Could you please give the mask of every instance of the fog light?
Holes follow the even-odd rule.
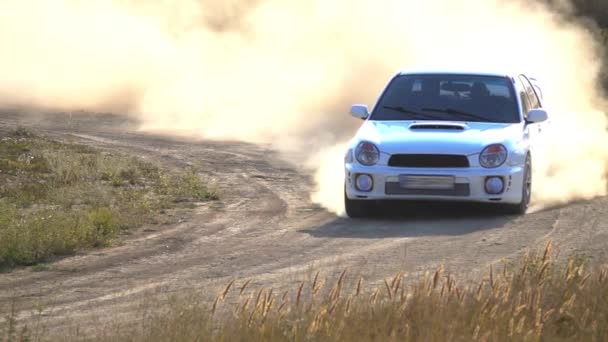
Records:
[[[373,186],[373,181],[371,176],[366,174],[360,174],[356,176],[355,181],[356,189],[359,191],[365,192],[369,192],[372,190]]]
[[[504,182],[502,178],[500,177],[487,177],[485,183],[485,189],[486,193],[493,195],[497,195],[503,193],[504,189]]]

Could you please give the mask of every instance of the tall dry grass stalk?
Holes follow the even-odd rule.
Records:
[[[525,253],[517,263],[503,261],[501,271],[493,264],[475,285],[471,280],[461,283],[442,266],[416,280],[408,279],[403,272],[384,280],[379,288],[364,287],[363,278],[349,280],[345,269],[330,287],[324,287],[322,277],[318,272],[310,282],[302,282],[291,291],[277,293],[273,288],[247,289],[251,281],[247,281],[236,291],[230,291],[237,282],[231,281],[218,295],[209,310],[199,304],[184,304],[155,317],[142,329],[123,335],[112,334],[100,340],[125,341],[181,341],[204,340],[235,341],[497,341],[608,341],[608,267],[590,263],[587,259],[576,255],[563,264],[557,261],[554,246],[549,243],[541,251]],[[8,331],[14,336],[16,329],[13,325]],[[342,295],[349,287],[353,287],[347,296]]]

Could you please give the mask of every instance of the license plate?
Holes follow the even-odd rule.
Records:
[[[447,190],[454,189],[455,177],[451,176],[427,176],[407,175],[403,175],[399,177],[401,187],[407,189],[419,189],[442,190]]]

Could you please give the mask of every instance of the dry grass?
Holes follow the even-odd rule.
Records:
[[[173,301],[168,310],[141,318],[137,326],[113,326],[108,332],[96,337],[66,336],[59,339],[110,341],[460,341],[608,341],[608,268],[600,265],[590,266],[586,258],[572,257],[565,265],[557,262],[550,243],[538,253],[528,253],[516,264],[504,263],[498,267],[490,267],[487,274],[476,282],[459,283],[441,268],[426,274],[417,281],[411,281],[402,273],[384,281],[379,288],[366,292],[363,279],[349,279],[347,271],[342,272],[331,286],[324,286],[319,276],[309,282],[303,282],[289,292],[278,293],[272,289],[248,289],[250,282],[231,282],[220,292],[211,306],[192,298]],[[18,340],[22,331],[33,332],[13,327],[12,336]]]
[[[17,265],[31,265],[48,260],[54,256],[69,254],[79,249],[108,245],[121,233],[150,221],[162,209],[174,208],[180,205],[217,198],[193,169],[182,172],[164,170],[155,165],[124,154],[102,151],[78,144],[63,143],[35,135],[24,129],[19,129],[0,138],[0,269],[8,269]]]

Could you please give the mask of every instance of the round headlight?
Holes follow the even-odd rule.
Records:
[[[485,148],[480,155],[479,160],[481,166],[485,168],[495,168],[499,167],[505,163],[508,154],[507,150],[504,145],[498,144],[494,144]]]
[[[486,178],[485,185],[485,190],[487,194],[496,195],[502,194],[504,191],[504,182],[502,178],[501,177],[497,177],[493,176],[495,177],[490,177]]]
[[[372,190],[373,186],[373,180],[371,176],[366,174],[360,174],[356,176],[355,181],[356,189],[363,192],[369,192]]]
[[[377,147],[373,144],[369,142],[360,142],[356,149],[355,157],[360,164],[367,166],[371,166],[376,164],[379,160],[379,151]]]

